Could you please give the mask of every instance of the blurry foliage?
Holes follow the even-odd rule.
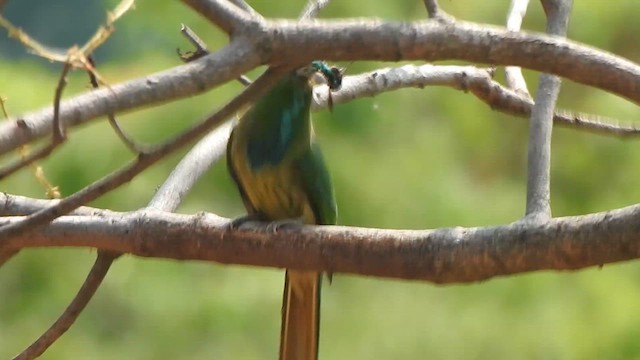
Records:
[[[492,280],[481,284],[440,286],[423,283],[336,275],[332,285],[323,287],[321,359],[640,359],[640,263],[630,263],[571,273],[536,273]],[[339,224],[392,228],[423,228],[500,224],[517,220],[524,212],[527,121],[496,113],[470,95],[444,88],[409,89],[355,101],[314,115],[317,131],[334,179],[340,211]],[[76,324],[42,359],[163,359],[186,358],[259,359],[277,357],[283,271],[204,263],[141,259],[126,256],[118,260],[101,289]],[[96,252],[84,249],[27,249],[0,270],[0,359],[9,358],[30,343],[57,317],[80,285]],[[636,182],[640,160],[640,141],[624,141],[556,127],[553,140],[552,199],[555,216],[595,212],[640,202],[640,188]],[[182,21],[192,27],[214,50],[226,44],[224,34],[177,1],[138,1],[136,10],[122,18],[112,39],[98,52],[99,70],[111,84],[178,65],[175,48],[189,48],[177,29]],[[125,163],[131,156],[103,120],[72,130],[69,142],[42,163],[49,178],[67,195]],[[49,2],[10,1],[5,9],[8,17],[42,41],[59,47],[84,42],[115,1],[105,3],[76,0]],[[635,19],[640,8],[638,1],[628,0],[615,2],[575,1],[569,37],[638,61],[640,24]],[[24,53],[24,49],[3,38],[0,44],[0,94],[8,99],[8,108],[13,115],[50,105],[60,67]],[[195,122],[237,93],[241,86],[231,83],[203,95],[160,107],[119,115],[124,127],[139,139],[150,142],[160,140]],[[189,213],[206,210],[233,217],[244,211],[222,161],[197,185],[179,211]],[[156,165],[130,183],[90,205],[125,211],[143,207],[186,149]],[[565,81],[559,105],[563,108],[600,114],[628,121],[638,112],[635,105],[605,93]],[[371,16],[395,20],[423,19],[426,15],[421,1],[335,1],[322,14],[323,18]],[[460,19],[502,25],[509,2],[440,1],[442,7]],[[41,198],[43,192],[27,169],[0,183],[0,191]],[[266,16],[296,18],[303,2],[259,0],[251,3]],[[532,1],[523,28],[533,31],[544,31],[545,23],[539,3]],[[65,97],[87,90],[85,74],[74,73]],[[352,63],[351,73],[394,64]],[[525,70],[531,91],[535,90],[538,74]]]

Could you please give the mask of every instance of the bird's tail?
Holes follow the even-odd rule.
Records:
[[[287,270],[285,277],[285,282],[282,313],[280,360],[316,360],[318,351],[320,308],[321,275],[319,272]]]

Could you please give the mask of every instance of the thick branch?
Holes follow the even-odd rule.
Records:
[[[387,230],[330,226],[306,226],[299,230],[283,230],[275,234],[265,230],[231,231],[225,229],[226,219],[210,214],[190,216],[159,212],[140,211],[116,214],[103,217],[65,216],[29,234],[0,241],[0,248],[8,249],[57,246],[92,247],[147,257],[213,261],[221,263],[318,270],[385,277],[426,280],[438,283],[470,282],[484,280],[497,276],[541,270],[569,270],[633,259],[640,257],[640,204],[626,208],[582,216],[555,218],[541,224],[521,222],[500,226],[480,228],[449,228],[433,230]],[[22,218],[0,218],[0,224],[15,222]]]
[[[288,21],[263,22],[261,26],[243,28],[242,40],[252,41],[253,46],[236,38],[230,46],[217,53],[161,73],[86,94],[75,97],[62,103],[60,117],[68,127],[105,115],[110,111],[116,113],[194,95],[237,77],[261,63],[278,64],[298,64],[319,58],[331,60],[426,60],[430,61],[455,59],[499,65],[515,65],[562,76],[578,82],[606,90],[640,104],[640,67],[622,58],[572,42],[539,34],[515,33],[499,28],[468,23],[454,23],[424,22],[404,23],[357,20],[327,21],[316,20],[312,22],[298,23]],[[0,124],[0,155],[50,132],[52,109],[48,108],[41,111],[10,119]]]

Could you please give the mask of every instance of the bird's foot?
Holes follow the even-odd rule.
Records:
[[[256,215],[245,215],[234,219],[229,222],[226,226],[228,230],[236,230],[245,228],[255,228],[256,223],[261,221],[260,217]]]
[[[279,230],[286,229],[293,230],[298,229],[305,224],[301,218],[293,218],[291,219],[287,219],[272,221],[267,224],[267,231],[274,233],[278,232]]]
[[[274,233],[284,229],[294,230],[299,228],[304,225],[303,220],[300,218],[285,219],[267,222],[265,222],[263,217],[253,214],[255,215],[247,215],[236,218],[230,221],[227,225],[227,230],[261,230],[266,228],[266,231]]]

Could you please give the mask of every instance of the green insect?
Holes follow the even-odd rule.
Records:
[[[331,91],[337,91],[341,89],[342,83],[343,73],[339,68],[335,67],[330,67],[325,63],[321,61],[312,61],[312,67],[321,72],[326,79],[329,87]]]
[[[312,67],[320,72],[325,78],[328,86],[330,90],[328,97],[328,107],[331,112],[333,109],[333,103],[332,92],[340,90],[342,84],[343,74],[343,70],[336,67],[330,67],[325,63],[321,61],[313,61],[311,64]]]
[[[310,108],[312,97],[312,86],[309,80],[317,71],[325,76],[332,90],[340,87],[342,79],[340,71],[315,60],[311,65],[288,73],[244,114],[231,134],[227,149],[228,168],[239,189],[242,199],[250,217],[266,221],[278,221],[295,220],[307,224],[331,225],[336,223],[337,211],[332,184],[319,147],[315,142],[310,117]],[[288,269],[285,276],[280,353],[280,360],[317,360],[319,329],[321,274],[317,272]]]

